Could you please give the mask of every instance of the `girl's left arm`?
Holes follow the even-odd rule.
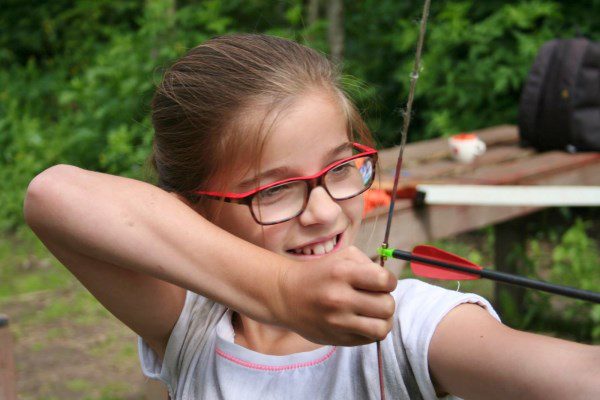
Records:
[[[428,357],[430,372],[438,393],[450,393],[466,399],[600,399],[600,346],[586,345],[515,330],[500,323],[481,307],[473,304],[465,304],[454,309],[440,322],[431,340]]]

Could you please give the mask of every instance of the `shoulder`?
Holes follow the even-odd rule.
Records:
[[[199,351],[205,347],[223,314],[227,311],[226,307],[207,298],[190,291],[186,291],[185,301],[180,314],[170,334],[163,358],[155,353],[141,337],[139,341],[139,354],[143,372],[148,377],[161,380],[173,388],[177,386],[177,377],[181,375],[182,369],[188,370],[193,362],[193,353]]]
[[[398,364],[411,371],[420,392],[424,398],[437,398],[436,389],[431,378],[428,357],[430,350],[430,344],[442,320],[455,309],[462,304],[476,304],[484,313],[491,314],[492,318],[499,319],[488,300],[476,294],[459,292],[445,289],[416,279],[405,279],[399,281],[397,287],[392,294],[396,302],[395,319],[390,343],[393,344]],[[408,376],[405,381],[410,382],[412,378]]]
[[[227,311],[226,307],[212,300],[191,291],[187,291],[184,305],[180,315],[172,331],[165,352],[181,356],[180,351],[191,347],[196,348],[203,345],[216,327],[223,314]]]
[[[462,293],[460,292],[456,292],[431,284],[421,280],[415,279],[400,279],[396,288],[393,293],[394,297],[398,299],[404,298],[408,298],[415,295],[442,295],[450,293]]]
[[[454,309],[463,304],[475,304],[479,306],[495,319],[500,319],[490,303],[485,299],[477,294],[460,292],[449,290],[414,279],[400,280],[397,287],[392,294],[396,302],[395,325],[405,345],[412,346],[424,350],[428,348],[430,340],[442,319]]]
[[[453,308],[464,303],[475,303],[486,309],[498,320],[498,317],[492,306],[486,299],[479,295],[472,293],[464,293],[447,289],[414,279],[404,279],[399,281],[397,287],[392,293],[396,303],[397,312],[399,311],[408,312],[412,310],[417,311],[418,309],[420,315],[436,312],[444,315]]]

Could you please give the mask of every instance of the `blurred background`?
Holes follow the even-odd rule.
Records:
[[[400,143],[401,110],[406,100],[422,5],[422,1],[372,0],[267,0],[193,1],[176,0],[66,1],[3,0],[0,9],[0,244],[0,313],[9,314],[14,337],[20,399],[144,399],[134,335],[101,308],[27,230],[22,219],[22,201],[29,181],[40,171],[59,162],[140,179],[149,179],[145,163],[151,144],[152,131],[149,119],[149,101],[163,69],[189,49],[210,37],[231,32],[261,32],[291,38],[326,53],[343,68],[345,87],[358,104],[382,148]],[[504,1],[433,1],[409,139],[412,142],[500,124],[515,124],[521,88],[539,47],[548,39],[583,36],[600,41],[600,1]],[[564,208],[546,210],[527,220],[528,243],[519,253],[528,260],[529,275],[549,279],[590,290],[600,290],[600,211]],[[503,318],[512,326],[590,343],[600,343],[600,307],[575,301],[557,302],[545,295],[527,294],[527,313],[509,312]],[[444,241],[442,246],[490,267],[493,231],[485,230]],[[483,283],[471,289],[491,297],[491,289]]]

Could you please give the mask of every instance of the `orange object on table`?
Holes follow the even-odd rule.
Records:
[[[363,217],[370,211],[376,208],[389,205],[391,201],[391,196],[385,190],[377,189],[370,189],[365,192],[365,200],[363,213]]]

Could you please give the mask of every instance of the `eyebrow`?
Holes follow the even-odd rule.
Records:
[[[249,188],[255,185],[257,181],[269,178],[279,177],[283,177],[290,174],[290,168],[286,166],[282,166],[280,167],[272,168],[253,177],[245,180],[240,183],[239,187],[243,189]],[[329,151],[325,157],[326,160],[330,160],[338,156],[345,151],[353,148],[353,144],[349,142],[345,142]],[[327,165],[332,163],[335,161],[330,161]]]

